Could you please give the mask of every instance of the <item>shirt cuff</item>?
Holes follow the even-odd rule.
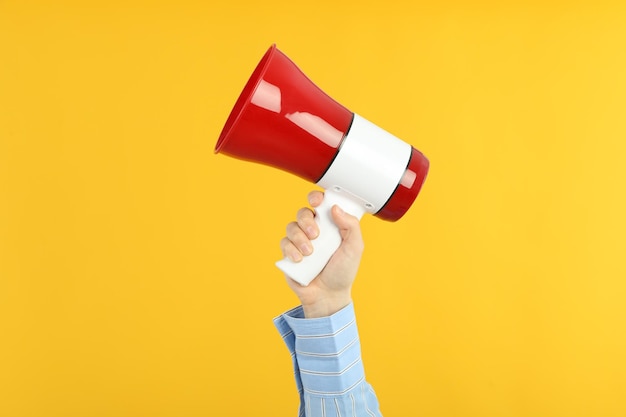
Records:
[[[361,359],[361,351],[353,304],[351,302],[347,307],[328,317],[309,319],[304,318],[302,307],[295,308],[276,318],[274,322],[293,355],[295,351],[295,357],[304,391],[314,395],[333,396],[346,394],[364,380],[364,371]]]

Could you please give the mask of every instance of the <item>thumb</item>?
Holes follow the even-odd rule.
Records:
[[[364,246],[360,226],[359,219],[343,211],[338,205],[334,205],[331,210],[332,218],[339,230],[342,238],[342,242],[341,246],[350,253],[356,255],[362,253]]]

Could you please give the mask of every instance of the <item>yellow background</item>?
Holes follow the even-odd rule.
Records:
[[[431,159],[431,172],[417,202],[403,219],[393,224],[367,216],[362,222],[367,248],[354,292],[368,380],[375,386],[384,416],[577,417],[626,417],[626,167],[626,6],[599,2],[307,2],[218,2],[166,1],[28,2],[0,0],[0,417],[61,417],[296,416],[297,402],[289,356],[270,319],[297,303],[273,262],[280,257],[279,240],[313,185],[279,171],[213,154],[213,148],[232,105],[262,54],[274,42],[332,97],[423,151]]]

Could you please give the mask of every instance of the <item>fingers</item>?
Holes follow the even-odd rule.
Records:
[[[295,262],[301,261],[303,257],[310,255],[313,251],[313,247],[311,243],[312,239],[316,238],[319,233],[318,226],[314,219],[314,213],[308,208],[301,208],[297,214],[297,220],[288,224],[286,230],[286,237],[281,240],[281,247],[283,255]]]
[[[297,212],[296,221],[288,224],[286,237],[281,240],[281,247],[283,255],[295,262],[301,261],[303,257],[310,255],[313,251],[311,240],[315,239],[319,234],[319,229],[315,219],[315,214],[310,208],[302,208]],[[342,249],[348,256],[360,256],[364,249],[363,241],[359,221],[356,217],[346,213],[338,206],[333,206],[331,213],[334,221],[340,231],[342,238]],[[309,203],[314,208],[319,206],[322,202],[324,198],[324,193],[320,191],[312,191],[308,196]]]

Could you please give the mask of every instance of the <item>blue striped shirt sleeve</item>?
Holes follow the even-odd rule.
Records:
[[[274,323],[291,353],[296,383],[300,397],[299,417],[382,417],[374,390],[366,381],[361,356],[360,344],[353,303],[331,316],[305,320],[302,307],[297,307],[275,318]]]

